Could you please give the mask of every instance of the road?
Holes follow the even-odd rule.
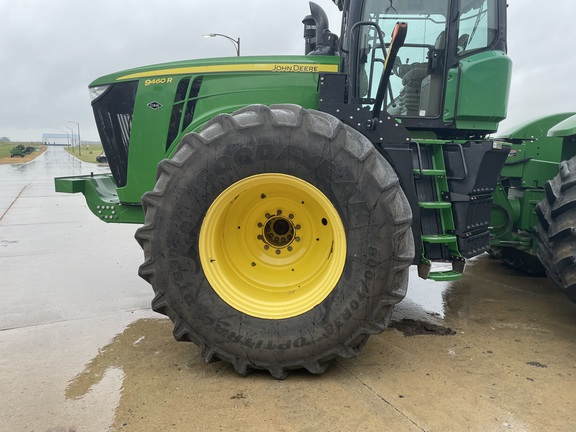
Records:
[[[133,238],[136,226],[104,224],[89,212],[81,195],[55,194],[52,177],[102,172],[104,168],[80,162],[56,146],[29,164],[0,166],[0,407],[0,431],[50,432],[149,431],[519,431],[576,431],[576,332],[576,309],[547,278],[530,278],[485,255],[470,261],[462,281],[441,284],[420,280],[412,273],[408,297],[396,310],[392,321],[400,324],[405,317],[416,320],[424,328],[451,329],[455,332],[435,331],[428,335],[406,336],[395,327],[371,339],[358,358],[338,361],[321,377],[298,371],[278,382],[262,371],[242,379],[225,363],[205,364],[196,346],[173,341],[170,322],[150,311],[152,289],[136,275],[143,254]]]

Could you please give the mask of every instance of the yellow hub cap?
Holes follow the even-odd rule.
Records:
[[[230,186],[216,198],[208,210],[200,231],[199,247],[202,266],[207,279],[215,291],[228,305],[250,316],[268,319],[281,319],[293,317],[311,310],[328,296],[340,278],[346,258],[346,241],[344,227],[336,210],[324,194],[312,185],[298,178],[282,174],[262,174],[246,178]]]

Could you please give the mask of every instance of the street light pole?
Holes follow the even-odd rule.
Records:
[[[223,37],[231,41],[235,47],[238,58],[240,55],[240,38],[235,39],[224,34],[216,33],[211,33],[203,35],[204,38]]]
[[[79,152],[79,156],[81,156],[81,147],[80,130],[79,123],[72,121],[68,121],[71,123],[73,123],[77,125],[78,133],[78,142]]]
[[[71,131],[72,139],[72,153],[74,150],[74,132],[72,128],[64,126],[64,128],[69,130]],[[69,133],[67,132],[68,140],[69,145],[70,143]]]

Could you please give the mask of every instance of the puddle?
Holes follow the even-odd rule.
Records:
[[[446,292],[450,290],[451,286],[451,282],[437,282],[430,280],[425,280],[418,277],[416,266],[411,266],[410,271],[409,282],[407,292],[405,299],[396,306],[393,314],[392,321],[395,322],[405,319],[441,324],[445,317],[446,313],[446,305],[445,298]]]
[[[164,347],[158,344],[159,331],[167,338],[171,337],[171,325],[168,320],[150,318],[139,320],[129,325],[123,332],[119,334],[107,345],[99,350],[98,355],[87,364],[84,370],[70,381],[65,392],[66,398],[72,400],[80,399],[86,396],[94,387],[98,385],[110,370],[120,370],[125,375],[125,380],[130,378],[130,371],[139,368],[142,364],[157,360],[162,351],[167,351]],[[126,381],[122,387],[126,387]]]
[[[567,315],[571,339],[552,338],[542,331],[527,331],[519,324],[531,324],[549,332],[551,325],[540,318],[537,324],[527,310],[534,306],[558,322],[560,309],[552,296],[548,306],[539,295],[525,302],[524,309],[518,306],[517,290],[502,284],[502,275],[486,270],[495,263],[481,260],[462,281],[450,283],[415,282],[421,286],[430,284],[435,300],[443,308],[434,310],[417,297],[406,302],[410,307],[398,308],[418,318],[396,316],[390,326],[406,335],[456,335],[448,337],[408,338],[395,331],[373,338],[357,358],[339,360],[321,376],[296,371],[285,381],[275,381],[266,373],[255,373],[246,378],[240,376],[225,362],[205,363],[196,345],[174,341],[170,320],[146,318],[132,323],[99,352],[68,384],[65,395],[70,401],[85,401],[102,386],[110,374],[121,375],[123,384],[109,395],[118,399],[111,431],[169,430],[186,432],[192,430],[325,430],[327,423],[334,430],[357,430],[360,423],[367,430],[461,430],[463,423],[471,430],[502,430],[501,424],[513,425],[515,430],[545,430],[544,425],[555,420],[545,413],[560,412],[568,419],[574,419],[572,406],[557,404],[573,393],[576,376],[573,363],[574,341],[573,325],[575,315]],[[562,430],[561,422],[552,425],[549,430]],[[525,291],[528,279],[519,278]],[[509,412],[523,413],[517,420]],[[422,428],[414,429],[415,421],[421,422]],[[459,406],[459,412],[445,408]],[[555,336],[561,335],[554,324]],[[523,424],[536,425],[524,429]]]

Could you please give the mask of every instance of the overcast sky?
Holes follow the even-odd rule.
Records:
[[[195,58],[230,56],[235,54],[233,43],[223,38],[204,39],[201,35],[213,32],[241,38],[242,55],[303,54],[302,18],[309,13],[308,0],[90,0],[0,0],[0,136],[7,136],[13,141],[40,141],[43,133],[65,133],[64,126],[77,128],[71,121],[80,123],[82,140],[99,140],[92,114],[87,86],[93,79],[105,74],[142,65]],[[509,0],[509,23],[508,30],[509,54],[515,64],[508,119],[502,124],[501,130],[541,114],[576,110],[576,97],[574,44],[576,40],[576,0]],[[329,14],[332,32],[339,33],[339,12],[330,0],[315,0]]]

